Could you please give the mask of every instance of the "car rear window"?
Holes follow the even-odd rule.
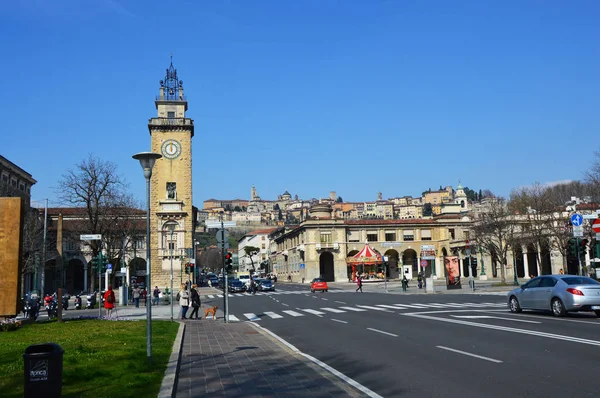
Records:
[[[325,280],[321,278],[316,278],[312,281],[315,282],[325,282]]]
[[[593,279],[585,277],[566,277],[562,278],[562,280],[569,285],[579,285],[596,284],[600,284],[600,283]]]

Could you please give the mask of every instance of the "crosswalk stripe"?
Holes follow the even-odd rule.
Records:
[[[294,317],[304,316],[304,315],[295,311],[291,310],[284,310],[281,312],[283,312]]]
[[[251,321],[258,321],[261,319],[255,315],[257,314],[251,313],[244,313],[243,315]]]
[[[208,295],[209,298],[214,298],[214,295]]]
[[[405,306],[412,308],[419,308],[421,309],[426,308],[430,308],[430,306],[429,305],[417,304],[413,303]]]
[[[349,307],[340,307],[340,308],[351,311],[360,312],[367,311],[367,310],[359,308]]]
[[[373,306],[361,305],[357,305],[357,307],[365,308],[369,309],[382,311],[389,312],[391,312],[390,311],[384,308],[381,308]]]
[[[301,311],[302,311],[316,315],[324,315],[325,313],[323,312],[311,309],[301,309]]]
[[[438,303],[430,303],[431,305],[435,305],[436,307],[447,308],[452,308],[455,306],[453,305],[444,304]]]
[[[465,306],[463,304],[453,303],[445,303],[447,306],[452,307],[461,307]]]
[[[229,315],[229,321],[237,322],[241,321],[234,315]]]
[[[385,304],[383,305],[375,305],[378,307],[389,308],[397,310],[400,309],[407,309],[404,307],[402,307],[390,305],[385,305]]]
[[[277,319],[282,318],[284,317],[280,315],[273,312],[265,312],[263,313],[273,319]]]
[[[345,313],[346,311],[333,308],[325,307],[319,309],[335,313]]]
[[[223,295],[219,294],[218,293],[217,297],[222,298],[223,298]]]

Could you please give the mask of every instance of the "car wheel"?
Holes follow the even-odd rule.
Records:
[[[315,293],[315,290],[313,289],[311,289],[311,293]]]
[[[560,299],[556,298],[555,297],[552,301],[551,306],[553,315],[559,317],[566,315],[566,311],[563,303]]]
[[[595,310],[594,312],[598,318],[599,316],[600,318],[600,310]]]
[[[325,292],[328,292],[328,290],[325,290]]]
[[[514,313],[518,313],[522,312],[522,310],[519,303],[517,298],[515,296],[511,296],[510,300],[509,301],[509,307],[510,311]]]

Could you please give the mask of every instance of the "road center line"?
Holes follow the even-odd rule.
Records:
[[[333,321],[335,321],[341,323],[347,324],[348,322],[346,321],[334,319],[330,319]]]
[[[387,332],[372,328],[367,328],[367,330],[369,330],[383,334],[388,335],[394,337],[398,337],[398,335],[391,333]]]
[[[487,357],[474,354],[459,350],[443,346],[435,346],[438,348],[442,349],[472,357],[496,363],[502,363],[503,361]]]

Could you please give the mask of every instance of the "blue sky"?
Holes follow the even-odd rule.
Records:
[[[3,92],[0,98],[2,155],[32,174],[38,181],[31,194],[34,200],[55,199],[55,186],[61,175],[90,154],[115,162],[139,199],[145,198],[145,184],[140,166],[130,155],[150,148],[147,119],[155,116],[154,99],[172,54],[189,101],[188,116],[195,120],[193,174],[194,204],[200,208],[204,199],[248,198],[253,184],[263,199],[273,199],[286,190],[303,198],[326,197],[334,190],[347,201],[371,201],[382,191],[384,198],[418,194],[430,187],[462,184],[475,189],[487,188],[502,196],[519,186],[580,178],[592,161],[600,122],[600,26],[600,3],[593,1],[385,1],[365,0],[241,1],[59,0],[31,0],[6,3],[0,16]]]

